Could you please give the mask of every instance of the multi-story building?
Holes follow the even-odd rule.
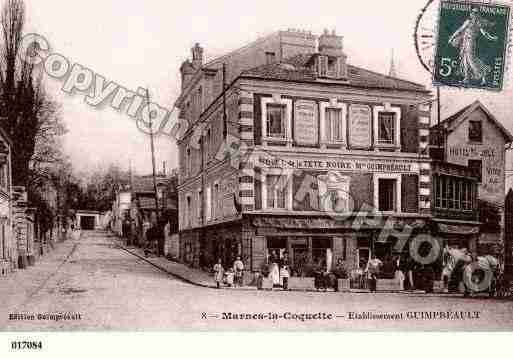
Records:
[[[197,45],[192,49],[192,61],[186,60],[181,67],[182,92],[177,104],[180,109],[180,117],[190,124],[179,143],[179,222],[181,259],[196,266],[211,266],[219,257],[228,265],[240,255],[248,272],[258,271],[273,257],[287,260],[295,273],[301,273],[304,266],[320,263],[329,266],[342,261],[349,270],[361,267],[373,253],[384,260],[409,249],[397,243],[399,237],[427,231],[431,213],[431,176],[428,150],[431,94],[423,85],[384,75],[349,64],[343,49],[342,37],[327,31],[319,37],[300,31],[279,31],[208,63],[204,63],[201,46]]]
[[[435,197],[433,202],[437,215],[444,211],[446,219],[452,214],[453,223],[440,225],[452,234],[454,245],[464,246],[474,252],[482,254],[501,254],[503,246],[502,242],[504,227],[505,169],[506,148],[513,142],[513,137],[486,107],[480,101],[475,101],[441,122],[440,124],[431,128],[431,149],[438,154],[434,156],[446,163],[465,167],[472,172],[468,175],[475,178],[477,185],[474,203],[463,200],[468,193],[461,183],[433,181]]]
[[[0,127],[0,256],[0,276],[8,275],[6,274],[16,267],[17,259],[17,248],[15,240],[12,234],[12,197],[11,166],[11,154],[12,142],[5,132]]]

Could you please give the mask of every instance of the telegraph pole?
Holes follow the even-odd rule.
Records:
[[[152,122],[151,111],[149,111],[149,116],[150,138],[151,151],[152,167],[152,173],[155,197],[156,215],[157,225],[159,221],[159,208],[158,197],[156,177],[155,151],[154,144],[153,124]],[[146,89],[146,94],[147,106],[151,105],[150,104],[150,100],[149,91],[150,90]]]

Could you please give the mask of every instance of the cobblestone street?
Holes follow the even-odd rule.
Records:
[[[430,330],[481,330],[488,329],[503,330],[510,329],[513,321],[513,302],[478,298],[468,299],[420,294],[321,293],[242,290],[219,290],[195,286],[172,277],[143,260],[124,251],[114,244],[113,238],[102,232],[83,232],[81,240],[61,242],[53,253],[35,266],[3,279],[0,283],[0,294],[3,302],[0,326],[4,330],[100,330],[184,329],[193,330],[215,329],[220,330],[239,329],[260,330],[264,329],[353,330],[403,329]],[[408,311],[480,311],[479,319],[419,320],[405,318]],[[43,320],[9,320],[9,313],[38,314],[63,312],[79,313],[82,319],[61,321]],[[351,320],[348,315],[350,311],[362,312],[403,314],[403,320]],[[286,319],[223,319],[223,313],[235,313],[262,314],[275,313],[279,316],[289,312]],[[289,319],[296,314],[319,312],[333,315],[332,319],[316,319],[303,321],[298,318]]]

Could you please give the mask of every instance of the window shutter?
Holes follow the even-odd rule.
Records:
[[[418,213],[418,199],[419,189],[418,191],[419,184],[418,179],[419,181],[418,175],[403,174],[401,182],[401,202],[402,211],[406,213]]]
[[[318,69],[318,73],[320,77],[326,77],[327,75],[328,61],[328,57],[326,56],[320,55],[318,61],[319,61],[318,64],[319,68]]]

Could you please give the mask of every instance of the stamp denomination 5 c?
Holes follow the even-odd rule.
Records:
[[[506,65],[510,15],[510,7],[503,5],[464,2],[449,0],[441,1],[438,23],[438,34],[435,61],[434,82],[438,84],[494,90],[502,90]]]

